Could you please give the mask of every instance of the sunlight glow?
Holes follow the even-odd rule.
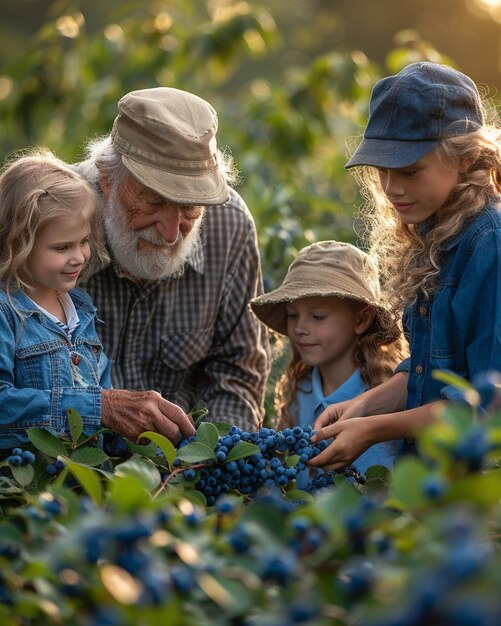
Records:
[[[486,8],[496,8],[501,7],[501,0],[476,0],[478,4],[482,6],[482,5]]]
[[[498,23],[501,23],[501,0],[473,0],[474,5],[479,9],[489,15],[491,19],[492,19]]]

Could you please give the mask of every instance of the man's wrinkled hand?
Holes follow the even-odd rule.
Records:
[[[195,430],[192,420],[181,408],[165,399],[156,390],[140,391],[116,389],[102,390],[102,404],[101,419],[103,426],[124,437],[135,442],[143,432],[150,431],[163,435],[176,445],[183,439],[195,434]]]

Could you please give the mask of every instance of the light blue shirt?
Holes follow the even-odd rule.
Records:
[[[339,387],[328,396],[324,396],[319,368],[314,367],[309,377],[300,382],[297,395],[297,423],[302,426],[311,425],[329,405],[354,398],[368,388],[361,377],[358,369]],[[393,440],[379,443],[372,446],[356,459],[353,464],[359,472],[364,473],[371,465],[380,465],[392,470],[397,453],[398,440]],[[311,479],[308,468],[297,478],[297,487],[303,486]]]

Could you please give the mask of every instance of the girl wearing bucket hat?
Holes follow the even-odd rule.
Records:
[[[449,66],[419,61],[376,83],[371,94],[368,123],[362,141],[345,167],[363,166],[356,172],[366,201],[360,213],[367,225],[368,248],[376,258],[395,311],[403,310],[403,326],[410,348],[410,358],[403,363],[391,379],[351,401],[329,406],[315,423],[318,439],[336,438],[311,464],[334,469],[342,468],[375,442],[396,438],[408,440],[411,445],[401,451],[412,451],[412,439],[423,426],[437,419],[447,401],[466,402],[464,390],[460,387],[442,382],[434,372],[446,370],[471,382],[487,371],[501,371],[501,132],[497,125],[486,123],[487,113],[476,85],[469,77]]]
[[[276,403],[279,419],[279,428],[311,424],[328,405],[354,396],[390,377],[395,367],[403,357],[403,341],[399,326],[383,303],[380,291],[377,267],[369,256],[351,244],[334,241],[324,241],[309,246],[301,250],[289,269],[281,286],[273,291],[253,299],[250,304],[257,317],[274,331],[289,337],[292,352],[290,363],[276,386]],[[365,472],[370,465],[383,465],[391,469],[396,453],[397,441],[388,441],[372,447],[353,463],[359,472]],[[301,476],[299,483],[305,482]]]

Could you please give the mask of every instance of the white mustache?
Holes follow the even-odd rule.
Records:
[[[167,242],[152,226],[137,232],[138,238],[142,239],[147,242],[157,246],[161,246],[167,248],[173,248],[179,245],[179,243],[184,239],[180,232],[177,238],[174,242]]]

